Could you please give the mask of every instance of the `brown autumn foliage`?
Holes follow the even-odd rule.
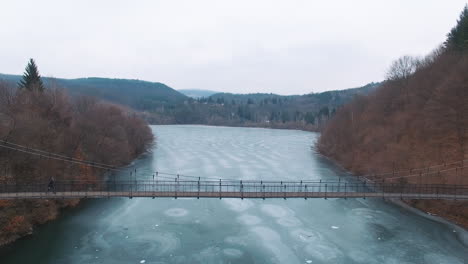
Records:
[[[11,83],[0,83],[0,139],[34,148],[60,154],[65,156],[118,166],[127,164],[147,150],[153,140],[153,135],[146,122],[130,111],[120,106],[100,102],[93,98],[87,97],[69,97],[62,89],[50,87],[43,92],[16,89]],[[103,176],[105,171],[87,166],[58,161],[32,155],[0,147],[0,183],[8,182],[27,183],[47,183],[52,176],[57,180],[96,180]],[[55,218],[60,208],[76,204],[75,200],[25,200],[23,201],[0,201],[0,245],[11,241],[19,237],[31,232],[33,226]]]
[[[423,60],[405,58],[404,63],[395,63],[389,71],[396,70],[387,76],[392,76],[380,88],[370,95],[359,97],[339,110],[324,130],[318,144],[318,150],[356,174],[374,174],[405,169],[420,168],[438,164],[450,163],[468,159],[468,53],[457,51],[448,51],[440,48]],[[443,165],[437,170],[442,171],[421,177],[410,177],[399,179],[405,182],[422,183],[468,184],[468,168],[459,169],[443,172]],[[411,202],[416,206],[425,210],[431,210],[468,225],[468,211],[466,203],[458,204],[432,201],[421,203]],[[468,160],[454,165],[458,167],[468,166]],[[407,64],[413,71],[397,67]],[[393,174],[380,177],[391,178]]]

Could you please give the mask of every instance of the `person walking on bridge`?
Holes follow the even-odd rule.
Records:
[[[51,177],[49,182],[48,185],[48,192],[51,191],[53,191],[54,195],[56,193],[55,190],[55,181],[53,177]]]

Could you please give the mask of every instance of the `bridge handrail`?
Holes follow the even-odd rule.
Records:
[[[352,192],[375,193],[406,193],[437,194],[453,194],[468,195],[468,185],[440,184],[410,184],[388,183],[364,182],[326,181],[319,182],[315,181],[293,181],[289,182],[275,181],[189,181],[186,180],[182,181],[126,181],[58,181],[54,182],[52,190],[48,190],[48,183],[6,184],[0,184],[0,193],[36,192],[59,191],[79,192],[84,191],[104,191],[108,192],[129,191],[144,191],[189,192],[197,191],[202,192],[231,192],[238,191],[247,192],[275,192],[279,193],[290,192],[312,193],[335,192]]]

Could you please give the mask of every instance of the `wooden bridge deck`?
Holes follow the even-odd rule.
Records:
[[[7,193],[0,193],[0,199],[55,199],[62,198],[66,199],[71,198],[97,198],[126,197],[130,198],[137,197],[160,198],[251,198],[261,199],[278,198],[301,198],[305,199],[312,198],[384,198],[389,199],[393,198],[400,199],[427,199],[450,200],[468,200],[468,195],[438,194],[402,193],[357,192],[283,192],[285,193],[277,192],[208,192],[159,192],[137,191],[87,191],[89,192],[73,191],[68,192],[29,192]]]

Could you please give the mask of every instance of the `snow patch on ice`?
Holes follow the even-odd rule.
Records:
[[[223,199],[223,202],[227,205],[229,209],[238,212],[242,212],[250,208],[254,205],[252,201],[248,200],[234,199]]]
[[[187,215],[188,213],[189,212],[185,209],[181,208],[172,208],[167,210],[163,213],[166,214],[167,216],[174,217],[182,217]]]
[[[272,217],[276,218],[280,218],[285,217],[291,214],[291,213],[287,208],[277,205],[270,204],[266,204],[261,206],[261,210],[266,214]]]

